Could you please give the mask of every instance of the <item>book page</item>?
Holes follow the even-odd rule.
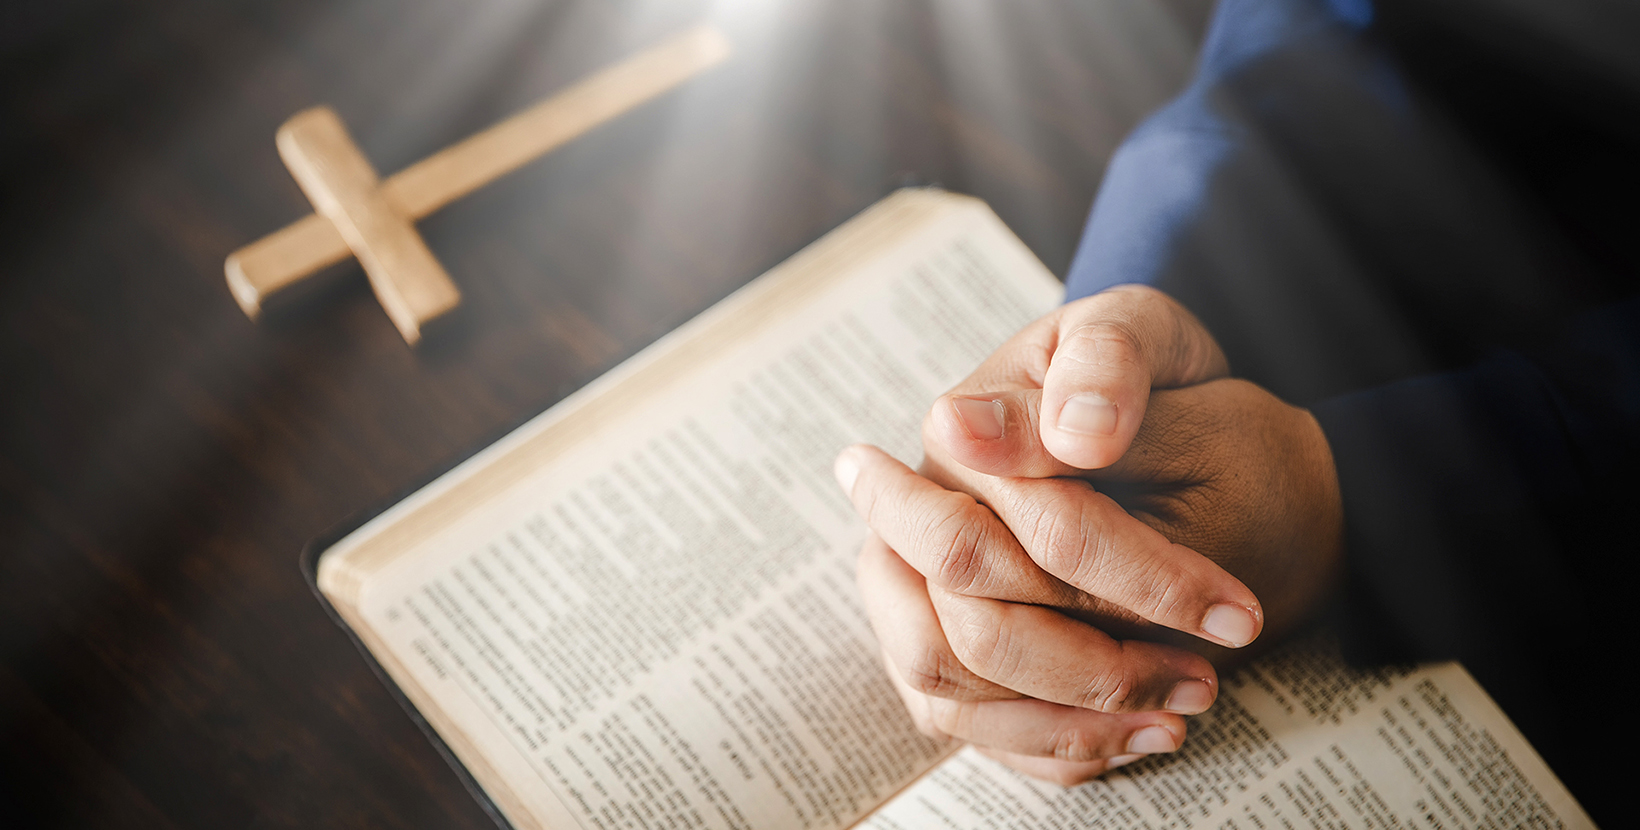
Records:
[[[1589,828],[1592,821],[1482,689],[1458,664],[1361,670],[1345,667],[1329,640],[1322,638],[1294,644],[1225,678],[1220,698],[1209,712],[1190,719],[1190,734],[1180,752],[1149,757],[1082,786],[1068,788],[1029,779],[967,748],[873,815],[865,826],[874,830],[1044,828],[1146,828],[1150,830],[1296,830],[1300,828],[1402,828],[1406,830],[1454,830],[1458,828]]]
[[[832,459],[846,444],[869,440],[912,465],[920,459],[919,427],[929,404],[1011,334],[1058,302],[1059,285],[988,210],[972,205],[911,233],[754,336],[649,393],[501,494],[475,506],[362,583],[357,615],[393,661],[383,661],[433,722],[519,827],[846,828],[952,751],[916,732],[885,676],[854,585],[852,567],[865,530],[830,475]]]

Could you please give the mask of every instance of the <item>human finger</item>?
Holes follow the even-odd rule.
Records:
[[[1039,428],[1042,445],[1057,459],[1075,468],[1094,469],[1110,465],[1124,454],[1141,426],[1151,389],[1187,385],[1227,375],[1229,365],[1215,340],[1190,312],[1162,292],[1144,285],[1116,287],[1065,306],[1056,319],[1056,338],[1043,379]]]
[[[1172,752],[1181,746],[1188,730],[1183,716],[1165,713],[1108,714],[1026,698],[996,701],[958,701],[922,695],[903,683],[891,668],[890,675],[920,731],[939,740],[951,738],[1010,755],[1075,764],[1091,764],[1138,755]]]
[[[904,561],[934,584],[956,593],[1106,614],[1107,608],[1087,601],[1095,597],[1140,619],[1237,649],[1257,638],[1264,618],[1259,601],[1246,586],[1215,563],[1187,547],[1173,543],[1086,482],[1067,478],[1040,479],[979,477],[971,484],[985,504],[928,480],[873,446],[855,445],[839,454],[834,472],[865,521]]]
[[[896,681],[923,695],[966,700],[993,700],[1020,697],[1018,693],[979,677],[963,665],[951,650],[928,595],[924,579],[873,533],[863,543],[857,566],[857,578],[868,617]]]
[[[958,594],[930,585],[929,596],[952,651],[965,667],[980,677],[1033,698],[1110,714],[1156,711],[1195,714],[1206,710],[1217,696],[1216,671],[1204,657],[1175,647],[1141,640],[1118,641],[1097,628],[1050,608]]]
[[[942,488],[875,447],[855,444],[838,455],[834,470],[840,484],[872,531],[923,577],[949,590],[1020,602],[1059,605],[1074,602],[1078,593],[1037,566],[997,516],[970,496]]]
[[[1217,563],[1189,547],[1174,543],[1085,480],[1075,478],[1007,479],[985,477],[975,483],[978,493],[1035,564],[1064,584],[1123,609],[1144,620],[1235,649],[1255,641],[1263,627],[1263,607],[1251,590]]]
[[[1228,390],[1243,397],[1261,392],[1245,380],[1219,379],[1180,389],[1154,390],[1147,405],[1147,421],[1120,459],[1095,471],[1073,467],[1054,456],[1042,442],[1038,425],[1044,392],[1032,388],[943,396],[937,400],[924,424],[924,445],[930,463],[924,465],[934,483],[984,498],[979,491],[982,477],[1009,478],[1079,477],[1094,482],[1169,484],[1203,473],[1204,449],[1217,443],[1216,435],[1247,431],[1230,422],[1238,411],[1223,404]]]
[[[1070,762],[1024,755],[983,747],[976,747],[976,751],[1025,775],[1067,787],[1075,786],[1103,775],[1115,769],[1145,758],[1145,754],[1130,754],[1092,762]]]
[[[988,476],[1038,478],[1080,475],[1086,471],[1065,463],[1049,452],[1042,442],[1039,428],[1042,393],[1040,389],[989,390],[973,394],[948,394],[936,400],[924,422],[924,447],[928,457],[942,474],[936,482],[950,488],[972,493],[977,478],[962,474],[965,469]]]

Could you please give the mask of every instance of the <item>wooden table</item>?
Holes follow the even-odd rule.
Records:
[[[487,827],[487,819],[310,594],[296,567],[302,545],[356,513],[381,506],[586,382],[903,183],[934,183],[984,197],[1053,270],[1064,273],[1107,156],[1128,129],[1182,83],[1207,9],[1204,0],[901,2],[862,0],[560,2],[401,0],[160,0],[144,4],[87,1],[4,12],[0,51],[0,420],[0,826],[197,827]],[[465,294],[451,325],[414,351],[404,345],[351,262],[252,324],[237,308],[222,280],[225,253],[310,210],[274,152],[275,127],[297,109],[332,103],[378,168],[387,173],[500,118],[611,61],[714,13],[738,48],[733,62],[425,220],[420,228]]]

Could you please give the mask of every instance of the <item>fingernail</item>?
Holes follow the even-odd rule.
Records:
[[[1003,437],[1005,409],[1001,401],[982,398],[957,397],[952,399],[953,405],[963,425],[971,437],[980,440],[993,440]]]
[[[1142,754],[1162,753],[1173,752],[1177,747],[1174,737],[1166,728],[1159,726],[1152,726],[1140,730],[1131,737],[1127,747],[1129,753]]]
[[[1107,768],[1114,768],[1128,764],[1146,757],[1142,754],[1130,754],[1113,757],[1107,760]]]
[[[1250,643],[1256,634],[1258,622],[1248,608],[1234,604],[1226,603],[1213,606],[1203,620],[1202,629],[1207,633],[1238,648]]]
[[[1061,430],[1079,434],[1098,436],[1107,436],[1115,433],[1117,422],[1117,410],[1114,403],[1097,394],[1087,394],[1074,397],[1067,401],[1061,410],[1056,426]]]
[[[1166,710],[1180,714],[1191,715],[1205,711],[1210,707],[1213,701],[1211,689],[1207,683],[1199,680],[1187,680],[1179,683],[1171,693],[1164,707]]]
[[[834,463],[834,475],[838,483],[846,495],[851,495],[853,485],[860,472],[860,466],[856,456],[858,450],[854,447],[848,447],[839,454]]]

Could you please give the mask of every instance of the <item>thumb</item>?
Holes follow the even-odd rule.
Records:
[[[1042,447],[1057,460],[1077,469],[1096,469],[1111,465],[1125,453],[1141,426],[1151,389],[1185,386],[1228,375],[1228,364],[1223,352],[1207,330],[1189,311],[1160,290],[1138,285],[1117,287],[1066,305],[1059,314],[1057,336],[1043,381],[1039,428]]]
[[[924,423],[925,448],[928,460],[935,464],[923,473],[947,488],[972,492],[973,487],[943,471],[956,468],[946,463],[948,459],[969,470],[986,475],[1007,478],[1045,478],[1077,475],[1085,471],[1069,466],[1049,453],[1042,444],[1039,430],[1042,389],[1023,389],[970,395],[947,394],[936,401]]]

